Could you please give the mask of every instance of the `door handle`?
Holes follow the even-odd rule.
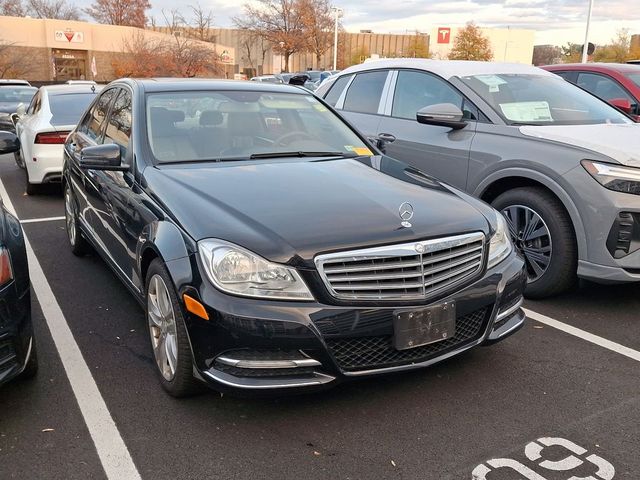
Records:
[[[397,138],[393,135],[388,133],[380,133],[378,136],[378,138],[386,143],[391,143],[395,141],[396,139]]]

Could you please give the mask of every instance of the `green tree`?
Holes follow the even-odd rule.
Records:
[[[492,60],[493,54],[489,39],[482,32],[480,28],[473,22],[468,22],[465,27],[459,30],[455,37],[452,48],[448,56],[449,60],[465,60],[488,61]]]

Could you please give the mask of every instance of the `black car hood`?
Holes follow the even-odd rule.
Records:
[[[402,163],[386,157],[367,157],[362,159],[338,159],[319,161],[296,160],[282,161],[261,160],[248,162],[175,164],[147,168],[143,173],[147,191],[193,239],[218,238],[240,245],[272,261],[300,266],[313,266],[313,258],[317,253],[404,242],[476,231],[489,232],[489,223],[479,210],[439,183]],[[399,208],[403,202],[411,203],[415,212],[409,229],[401,225]]]

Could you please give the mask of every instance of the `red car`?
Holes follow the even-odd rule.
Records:
[[[552,72],[577,85],[631,115],[640,122],[640,65],[605,63],[588,63],[586,64],[559,64],[540,67]]]

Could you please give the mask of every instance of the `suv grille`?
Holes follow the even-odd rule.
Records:
[[[327,339],[327,346],[342,370],[351,371],[391,367],[406,364],[423,362],[446,353],[451,350],[457,349],[478,339],[482,333],[488,310],[488,306],[456,319],[456,332],[454,336],[446,340],[407,350],[396,350],[393,346],[391,335],[368,337],[356,337],[341,339]]]
[[[484,234],[479,232],[469,234],[418,242],[321,255],[316,257],[315,262],[319,272],[331,294],[338,299],[370,300],[402,300],[425,299],[472,278],[482,270],[484,247]]]

